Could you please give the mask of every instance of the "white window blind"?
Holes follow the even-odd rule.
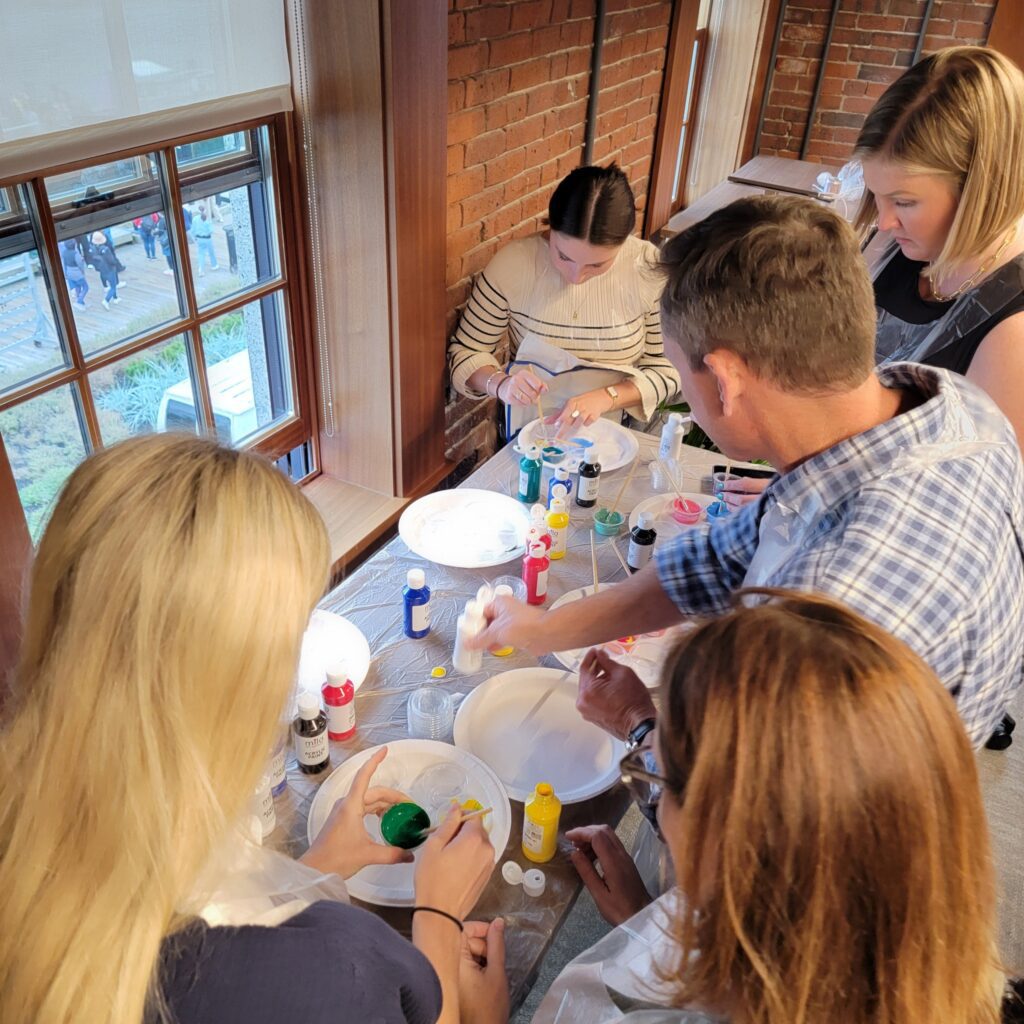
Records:
[[[0,0],[0,179],[45,167],[158,143],[171,138],[291,108],[284,0]]]

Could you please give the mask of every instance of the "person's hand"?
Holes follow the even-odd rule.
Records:
[[[580,667],[580,680],[576,706],[584,719],[598,726],[619,739],[625,739],[634,728],[646,719],[656,717],[656,711],[649,691],[634,671],[615,661],[600,648],[592,648],[584,657]]]
[[[465,921],[459,971],[459,996],[460,1018],[462,1024],[508,1024],[510,1001],[505,964],[504,919],[498,918],[490,923],[474,921]]]
[[[440,826],[423,844],[416,870],[414,885],[416,904],[442,910],[462,920],[472,910],[494,868],[494,851],[479,817],[462,823],[462,810],[458,805],[454,805]]]
[[[554,437],[558,439],[571,435],[573,430],[590,425],[613,408],[615,402],[605,389],[598,389],[570,399],[558,413],[546,418],[545,423],[555,426]]]
[[[538,396],[546,392],[548,388],[546,384],[529,369],[525,368],[517,371],[501,382],[498,388],[498,397],[509,406],[530,406],[535,404]]]
[[[567,831],[564,836],[573,844],[570,858],[580,877],[593,897],[600,913],[613,926],[620,925],[653,901],[628,851],[612,828],[604,824],[581,827]],[[601,873],[596,869],[599,864]]]
[[[757,500],[772,480],[765,478],[752,478],[738,477],[725,480],[718,494],[730,509],[738,509]]]
[[[537,655],[548,653],[544,648],[540,625],[546,613],[514,598],[503,596],[494,599],[483,611],[489,625],[475,637],[465,639],[466,647],[475,650],[486,650],[511,646]]]
[[[409,799],[399,791],[381,787],[369,788],[369,780],[388,753],[385,747],[368,760],[357,773],[347,796],[336,802],[322,829],[306,853],[300,858],[301,862],[319,871],[336,873],[343,878],[348,878],[369,864],[393,864],[413,861],[413,854],[409,851],[375,842],[367,832],[363,819],[366,814],[380,815],[391,806]]]

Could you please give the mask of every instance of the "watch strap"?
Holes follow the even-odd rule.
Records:
[[[631,751],[638,748],[646,737],[656,726],[656,719],[652,717],[644,720],[628,733],[626,740],[627,748]]]

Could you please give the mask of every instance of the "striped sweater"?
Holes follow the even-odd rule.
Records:
[[[632,367],[639,372],[622,374],[638,386],[642,400],[642,419],[651,418],[659,402],[673,398],[679,391],[679,376],[664,354],[658,302],[663,283],[656,269],[657,248],[631,235],[621,248],[610,270],[579,285],[566,284],[550,262],[547,238],[540,234],[513,241],[501,249],[478,277],[448,351],[452,385],[458,393],[472,397],[483,397],[469,388],[468,378],[481,367],[499,367],[495,353],[507,333],[512,357],[528,336],[565,349],[580,359],[612,369]]]

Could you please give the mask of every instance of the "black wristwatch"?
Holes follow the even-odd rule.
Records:
[[[626,746],[628,751],[633,751],[640,747],[646,737],[656,726],[656,719],[652,717],[644,720],[628,733],[626,740]]]

